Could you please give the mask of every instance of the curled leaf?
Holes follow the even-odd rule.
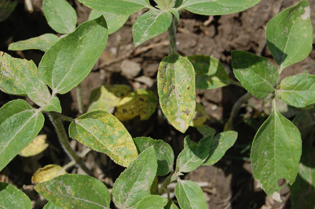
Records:
[[[33,184],[37,184],[43,182],[48,181],[54,178],[55,177],[65,174],[66,174],[66,172],[62,167],[58,165],[50,164],[51,165],[46,165],[46,166],[37,170],[33,175],[31,180]]]
[[[20,156],[27,157],[36,155],[42,152],[49,146],[46,142],[47,136],[46,134],[42,134],[44,135],[39,135],[27,146],[19,153]]]

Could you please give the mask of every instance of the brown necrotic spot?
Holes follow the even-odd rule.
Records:
[[[191,89],[189,88],[191,87],[187,87],[187,90]]]

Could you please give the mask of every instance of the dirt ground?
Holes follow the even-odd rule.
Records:
[[[283,203],[278,203],[267,197],[263,191],[256,188],[256,183],[252,176],[248,148],[253,138],[256,130],[266,116],[262,112],[266,107],[265,103],[252,98],[247,105],[242,108],[236,122],[235,128],[239,133],[235,146],[231,148],[221,160],[213,166],[203,166],[183,177],[199,183],[202,187],[208,203],[208,208],[215,209],[262,209],[290,208],[290,194],[288,186],[281,192]],[[179,55],[186,56],[200,54],[213,56],[223,63],[230,77],[234,78],[231,68],[231,50],[243,50],[267,57],[273,63],[272,57],[265,44],[265,30],[267,22],[280,11],[297,3],[299,0],[262,0],[259,4],[243,12],[224,16],[202,16],[183,11],[179,24],[177,38]],[[130,17],[126,24],[117,32],[109,36],[108,43],[105,49],[90,75],[82,82],[83,98],[86,108],[91,90],[104,84],[126,84],[131,86],[135,89],[143,88],[151,90],[157,94],[156,76],[159,63],[168,53],[168,38],[166,32],[134,48],[131,27],[143,10]],[[49,148],[38,156],[27,158],[18,156],[0,173],[0,180],[12,183],[29,195],[33,202],[35,208],[40,208],[46,203],[33,189],[31,182],[31,176],[40,167],[50,164],[64,165],[69,161],[60,146],[51,123],[47,119],[42,133],[48,134]],[[6,21],[0,23],[0,50],[19,58],[33,59],[37,65],[43,55],[41,51],[31,50],[20,52],[13,52],[7,50],[10,43],[41,35],[45,33],[54,33],[47,23],[43,15],[40,0],[33,0],[34,11],[31,13],[25,10],[22,0],[12,14]],[[234,86],[228,86],[223,88],[212,90],[197,90],[197,101],[201,103],[210,117],[206,124],[221,132],[230,114],[233,104],[246,92],[242,88]],[[181,134],[169,125],[166,119],[160,115],[161,111],[157,110],[148,121],[141,121],[137,118],[123,123],[133,136],[149,136],[156,139],[162,139],[172,145],[176,156],[181,152],[183,139],[186,135],[190,135],[192,139],[197,141],[201,138],[194,128],[189,128],[186,134]],[[110,188],[123,168],[115,164],[103,154],[92,152],[85,157],[86,164],[94,171],[94,176],[102,181]],[[313,49],[309,56],[304,60],[287,68],[283,73],[281,78],[307,71],[315,75],[315,52],[313,43]],[[74,90],[69,93],[60,96],[64,114],[74,117],[78,116],[78,110]],[[90,10],[74,0],[68,1],[77,11],[79,24],[87,20]],[[0,106],[17,97],[8,95],[0,92]],[[70,143],[78,152],[85,147],[74,140]],[[124,62],[129,62],[129,66],[135,66],[132,73],[124,71]],[[312,11],[315,11],[315,0],[309,0]],[[80,169],[73,167],[68,172],[81,173]],[[315,29],[315,13],[312,12],[311,21]]]

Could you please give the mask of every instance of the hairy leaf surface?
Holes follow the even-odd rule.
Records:
[[[7,209],[13,208],[26,209],[31,209],[32,207],[31,201],[27,195],[26,195],[20,190],[12,185],[6,183],[0,182],[0,197],[1,195],[0,202],[0,208]]]
[[[165,207],[169,199],[167,199],[161,196],[157,195],[151,195],[142,199],[140,203],[137,208],[138,209],[164,209],[164,205]]]

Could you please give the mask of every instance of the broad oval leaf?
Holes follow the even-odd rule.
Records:
[[[206,209],[207,207],[206,199],[205,198],[202,190],[198,184],[192,181],[186,180],[188,181],[179,180],[175,187],[175,194],[179,204],[181,208],[198,209]]]
[[[11,101],[4,105],[0,109],[0,160],[0,171],[21,151],[37,136],[39,132],[42,128],[44,124],[44,116],[38,110],[34,109],[24,100],[19,99]]]
[[[141,153],[139,155],[124,172],[122,172],[115,182],[113,188],[112,193],[113,201],[118,208],[134,208],[136,209],[142,199],[150,195],[150,188],[153,182],[156,175],[157,167],[157,159],[153,145]]]
[[[54,111],[60,113],[62,112],[61,104],[60,103],[60,99],[59,101],[58,97],[54,96],[56,97],[52,97],[43,107],[40,108],[43,110],[47,112]]]
[[[106,45],[108,36],[106,21],[102,16],[94,20],[88,21],[82,24],[72,33],[61,39],[45,53],[39,65],[38,69],[40,78],[53,90],[53,95],[56,93],[65,94],[80,83],[89,73]]]
[[[49,202],[42,208],[45,209],[62,209],[62,208],[55,205],[51,202]]]
[[[18,50],[25,50],[36,49],[40,50],[44,52],[49,51],[47,50],[53,46],[59,39],[59,37],[54,34],[47,33],[40,36],[36,37],[21,41],[15,42],[9,45],[8,49],[17,51]]]
[[[218,60],[210,56],[200,55],[195,55],[187,57],[192,64],[195,70],[196,76],[196,89],[213,89],[223,87],[229,85],[231,80],[227,74],[225,69],[222,63]]]
[[[186,131],[194,115],[196,103],[195,80],[195,74],[194,69],[192,65],[187,58],[182,57],[176,54],[172,54],[172,55],[165,57],[162,61],[159,66],[157,78],[158,80],[158,88],[159,100],[161,108],[166,117],[169,121],[175,128],[183,133]]]
[[[33,175],[31,179],[32,184],[36,184],[51,180],[52,179],[55,177],[66,174],[67,173],[61,166],[53,164],[49,164],[42,168],[39,168]]]
[[[262,0],[243,0],[239,1],[233,0],[201,0],[203,1],[197,0],[187,0],[177,9],[182,10],[180,9],[185,9],[193,13],[203,15],[220,15],[236,13],[244,10],[253,6]]]
[[[65,174],[52,179],[52,180],[40,183],[35,186],[35,190],[46,199],[53,203],[55,205],[62,208],[83,208],[108,209],[110,204],[110,195],[108,190],[104,184],[100,181],[92,177],[84,175],[74,174]]]
[[[28,196],[23,193],[23,192],[12,185],[5,183],[0,182],[0,197],[1,195],[0,202],[0,208],[7,209],[13,208],[26,209],[31,209],[32,207],[31,201]]]
[[[92,10],[89,16],[89,20],[95,19],[102,15],[103,15],[107,23],[108,27],[108,34],[111,34],[115,32],[123,26],[129,17],[129,15],[120,14],[116,14],[108,12],[101,12],[96,10]]]
[[[102,152],[106,154],[114,161],[118,164],[127,167],[138,155],[136,147],[131,136],[119,120],[109,113],[102,111],[95,111],[93,112],[87,113],[79,117],[72,122],[69,127],[69,135],[73,138],[97,151]]]
[[[210,149],[208,158],[204,161],[203,165],[212,165],[219,161],[224,155],[229,148],[233,146],[237,138],[237,132],[233,131],[227,131],[217,134],[213,140],[211,140]]]
[[[19,153],[20,156],[27,157],[33,156],[38,154],[44,151],[49,145],[50,144],[46,143],[47,136],[46,134],[43,134],[36,136],[34,140]]]
[[[135,46],[138,46],[147,40],[148,40],[156,36],[161,34],[167,30],[170,26],[172,22],[172,14],[169,12],[163,10],[159,10],[153,9],[140,16],[133,25],[132,30],[134,41]]]
[[[294,182],[298,171],[298,167],[302,149],[301,136],[299,130],[295,127],[293,123],[284,117],[275,109],[268,118],[262,125],[257,132],[254,138],[251,149],[251,160],[253,175],[259,182],[262,188],[267,194],[269,196],[278,201],[281,201],[280,196],[280,190],[277,183],[278,179],[283,178],[287,180],[291,184]]]
[[[20,59],[11,57],[10,55],[3,52],[0,52],[0,90],[6,93],[16,95],[26,95],[26,92],[25,87],[29,77],[38,77],[37,72],[37,68],[34,62],[33,61],[29,61],[25,59]]]
[[[109,12],[117,14],[126,15],[130,15],[144,8],[152,8],[149,2],[149,0],[114,0],[116,1],[110,0],[79,0],[79,2],[80,2],[86,6],[96,10],[99,11]]]
[[[290,105],[294,106],[295,107],[300,107],[302,108],[311,104],[315,103],[315,76],[305,73],[301,74],[287,77],[281,81],[279,87],[276,91],[277,96],[279,97]]]
[[[143,152],[146,149],[151,146],[153,146],[156,152],[158,167],[157,171],[157,175],[162,176],[163,176],[167,174],[171,171],[173,170],[174,157],[174,153],[173,150],[170,145],[162,140],[155,140],[149,137],[136,137],[138,138],[134,138],[134,141],[136,146],[139,153]]]
[[[232,65],[235,76],[249,93],[256,97],[260,99],[264,99],[269,97],[275,92],[275,87],[279,81],[280,78],[277,69],[269,62],[267,58],[261,57],[248,52],[240,51],[232,51]]]
[[[76,11],[74,9],[67,1],[63,0],[44,0],[43,3],[43,11],[49,26],[57,32],[62,34],[66,34],[70,33],[74,31],[76,27],[77,19]]]
[[[119,103],[116,108],[115,115],[119,120],[123,121],[131,119],[139,115],[141,120],[145,120],[149,119],[151,115],[155,112],[157,105],[157,100],[158,100],[156,96],[152,91],[144,89],[139,89],[135,91],[128,93]]]
[[[169,199],[167,199],[161,196],[157,195],[151,195],[142,199],[140,203],[137,208],[138,209],[164,209],[164,205],[165,207]]]
[[[288,8],[281,12],[270,21],[267,25],[266,31],[266,35],[267,45],[279,67],[280,72],[286,67],[290,65],[300,61],[306,58],[309,54],[312,48],[313,38],[313,31],[312,26],[310,20],[310,13],[311,15],[309,4],[307,0],[303,0],[296,5],[292,7]]]

